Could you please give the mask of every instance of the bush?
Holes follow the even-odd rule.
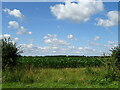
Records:
[[[115,59],[117,60],[116,63],[117,68],[120,70],[120,58],[119,60],[120,56],[120,46],[119,46],[112,48],[110,51],[112,52],[111,56]]]
[[[104,57],[103,59],[99,58],[100,61],[104,64],[105,68],[105,72],[102,76],[104,80],[103,81],[105,80],[110,82],[115,81],[119,81],[120,76],[120,72],[119,71],[120,67],[118,66],[120,62],[119,61],[120,49],[119,45],[118,47],[115,47],[110,50],[112,53],[110,57],[109,58],[105,58],[106,57],[104,53]]]
[[[120,46],[119,46],[112,48],[110,51],[112,52],[111,56],[117,58],[119,58],[120,56]]]
[[[18,56],[20,55],[21,51],[20,52],[18,47],[17,49],[16,43],[15,43],[9,38],[3,38],[2,41],[2,65],[3,69],[8,66],[11,67],[15,66],[17,62],[16,61]]]

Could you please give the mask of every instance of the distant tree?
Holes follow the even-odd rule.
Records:
[[[15,61],[17,61],[17,57],[20,55],[21,51],[20,51],[18,47],[17,49],[16,43],[15,43],[9,38],[4,38],[0,41],[2,41],[2,67],[5,68],[7,66],[11,67],[15,66],[17,62]]]

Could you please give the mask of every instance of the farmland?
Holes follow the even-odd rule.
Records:
[[[98,67],[102,65],[103,65],[99,59],[101,59],[102,61],[103,57],[93,57],[77,56],[46,56],[44,57],[19,57],[19,60],[17,60],[23,64],[28,64],[36,67],[49,68],[75,68],[89,66],[89,67],[93,66]],[[109,59],[109,57],[104,57],[107,59]]]
[[[13,68],[8,68],[4,71],[3,72],[3,88],[118,88],[118,81],[119,77],[117,76],[119,72],[117,70],[117,73],[110,68],[111,67],[107,68],[106,67],[102,62],[102,61],[107,60],[109,61],[110,57],[94,57],[76,56],[51,56],[39,57],[26,56],[22,57],[18,57],[17,62],[19,62],[19,64]],[[108,70],[109,68],[109,72]]]

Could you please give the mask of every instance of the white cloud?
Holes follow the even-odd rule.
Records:
[[[11,21],[7,24],[9,24],[8,27],[9,28],[13,28],[18,30],[17,34],[32,34],[32,32],[26,32],[26,29],[22,26],[20,26],[18,22],[14,21]]]
[[[32,33],[33,32],[29,32],[27,33],[31,35]]]
[[[85,22],[89,21],[91,16],[103,10],[104,9],[103,4],[101,0],[91,0],[91,2],[88,0],[82,1],[84,0],[77,0],[77,3],[72,2],[68,1],[64,3],[66,4],[58,4],[54,6],[52,6],[50,7],[51,11],[52,12],[54,16],[56,16],[57,19],[60,20],[66,19],[74,22]]]
[[[12,16],[17,17],[15,18],[19,18],[23,20],[24,19],[24,15],[19,11],[21,10],[15,9],[11,10],[6,8],[7,9],[2,10]]]
[[[118,11],[109,11],[107,14],[107,18],[109,19],[103,19],[99,18],[95,19],[99,22],[97,22],[96,25],[101,26],[107,27],[114,26],[118,25]]]
[[[110,44],[118,44],[118,42],[112,41],[107,41],[109,45]]]
[[[18,41],[20,39],[16,37],[16,38],[13,39],[16,41]]]
[[[18,29],[19,25],[19,23],[15,21],[9,21],[9,23],[7,24],[9,24],[8,28],[14,27],[12,28]]]
[[[48,34],[48,35],[43,37],[43,39],[54,38],[58,37],[57,36],[56,34]]]
[[[100,47],[110,47],[111,48],[117,46],[117,42],[107,41],[109,42],[105,45],[98,43],[90,41],[88,41],[88,45],[89,44],[93,46]]]
[[[95,41],[101,38],[99,37],[101,36],[95,36],[94,39]]]
[[[109,50],[114,47],[119,46],[116,44],[111,44],[107,45],[104,45],[104,47],[109,48]]]
[[[49,46],[51,45],[45,46],[36,46],[32,44],[20,44],[21,48],[21,50],[25,51],[24,52],[23,55],[30,55],[34,56],[39,55],[93,55],[97,54],[95,53],[100,54],[100,52],[92,48],[88,47],[82,47],[68,46],[64,47],[56,46]]]
[[[103,45],[100,44],[95,42],[89,41],[88,42],[90,45],[99,47]]]
[[[102,44],[94,42],[88,41],[89,45],[90,45],[95,48],[97,48],[97,51],[100,55],[104,55],[102,54],[105,53],[109,55],[111,54],[110,50],[112,49],[110,48],[113,48],[117,46],[118,46],[118,42],[112,41],[107,41],[107,43],[106,44]],[[96,52],[96,51],[94,52],[95,54]]]
[[[68,37],[67,38],[72,40],[76,40],[78,39],[74,38],[75,37],[71,34],[66,36]]]
[[[41,55],[45,56],[46,55],[90,55],[101,54],[99,50],[98,52],[96,49],[88,47],[71,46],[70,43],[69,43],[64,40],[58,39],[58,36],[55,34],[49,34],[43,37],[44,41],[45,42],[47,46],[34,46],[36,45],[29,43],[31,44],[20,44],[21,48],[21,50],[25,51],[24,52],[23,55],[33,55],[31,56]]]
[[[88,41],[88,44],[92,46],[98,47],[105,48],[109,51],[111,48],[118,46],[118,42],[112,41],[107,41],[107,43],[106,44],[102,44],[90,41]]]
[[[45,38],[44,42],[47,44],[55,46],[63,46],[61,45],[65,46],[63,45],[68,45],[70,44],[65,41],[66,40],[61,40],[57,38],[57,35],[53,35],[49,34],[46,36],[44,36],[44,40]]]

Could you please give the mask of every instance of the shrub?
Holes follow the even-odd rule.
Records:
[[[120,46],[119,46],[112,48],[110,51],[112,52],[111,56],[115,59],[117,60],[116,63],[117,68],[120,70],[120,58],[119,60],[120,56]]]
[[[16,61],[18,56],[20,55],[21,51],[20,52],[18,47],[17,49],[16,43],[15,43],[9,38],[3,38],[2,41],[2,65],[3,69],[7,66],[11,67],[15,66],[17,62]]]
[[[119,58],[120,56],[120,46],[119,46],[112,48],[110,51],[112,52],[111,56],[117,58]]]
[[[105,78],[105,80],[110,82],[115,81],[119,81],[120,76],[119,73],[120,73],[119,70],[120,69],[118,65],[120,65],[117,63],[120,63],[118,60],[119,60],[120,51],[120,47],[118,46],[119,47],[115,47],[110,50],[112,53],[110,57],[108,58],[104,58],[106,57],[104,53],[104,55],[102,59],[100,57],[99,60],[104,64],[105,68],[105,72],[102,76],[104,80]]]

